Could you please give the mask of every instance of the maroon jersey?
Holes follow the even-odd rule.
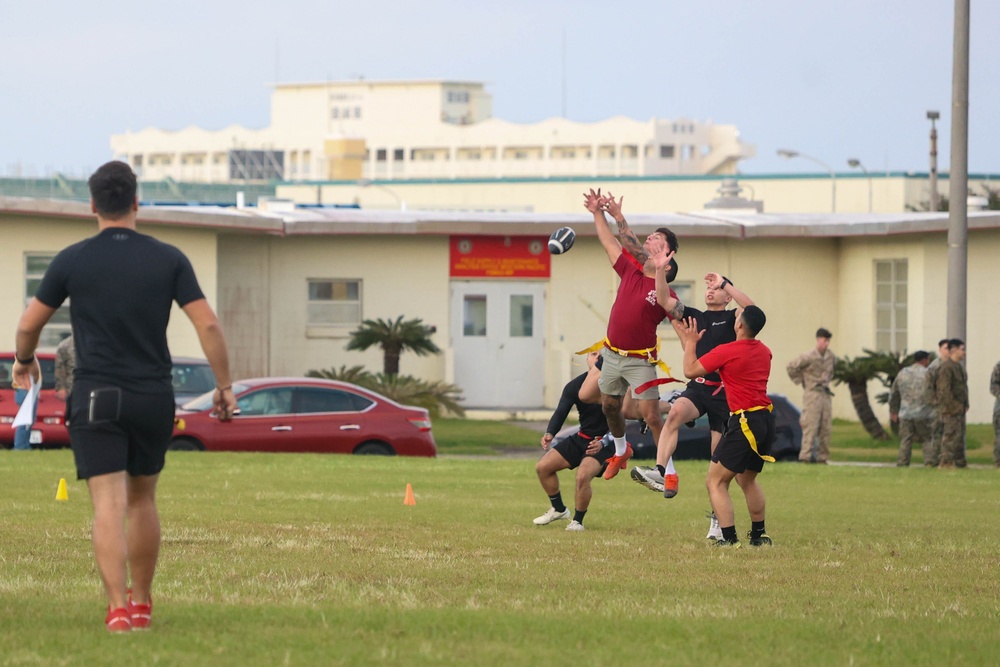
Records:
[[[771,401],[767,396],[767,382],[769,378],[772,355],[770,350],[759,340],[739,340],[716,347],[698,359],[707,372],[718,371],[724,385],[728,404],[731,412],[770,405]]]
[[[658,304],[656,296],[655,279],[645,276],[636,259],[623,250],[622,254],[614,264],[614,268],[621,278],[616,298],[611,311],[607,333],[607,338],[611,345],[621,350],[643,350],[649,348],[655,348],[657,340],[656,329],[666,316],[666,311]]]

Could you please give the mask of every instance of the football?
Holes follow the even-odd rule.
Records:
[[[574,230],[569,227],[562,227],[554,232],[550,237],[548,243],[548,248],[550,253],[555,255],[562,254],[570,250],[574,243],[576,236]]]

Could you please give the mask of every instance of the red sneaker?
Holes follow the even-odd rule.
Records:
[[[679,487],[679,479],[677,474],[666,474],[664,477],[664,498],[671,498],[677,495]]]
[[[124,608],[111,609],[109,605],[108,613],[105,620],[106,626],[108,631],[114,633],[129,632],[132,628],[130,615],[128,609]]]
[[[622,456],[614,455],[607,460],[607,466],[603,476],[604,479],[609,480],[615,477],[619,471],[627,469],[628,460],[632,457],[633,453],[631,445],[627,445],[626,451]]]
[[[128,612],[130,615],[131,625],[132,629],[141,630],[149,629],[151,624],[151,618],[152,600],[145,604],[140,604],[133,602],[131,589],[128,589]]]

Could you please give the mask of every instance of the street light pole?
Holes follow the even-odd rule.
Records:
[[[815,163],[821,166],[827,170],[831,178],[832,200],[831,212],[836,212],[836,173],[828,164],[814,157],[789,149],[780,149],[776,152],[781,158],[790,159],[798,157]]]
[[[384,185],[372,181],[366,178],[362,178],[357,181],[357,185],[362,188],[371,187],[384,191],[392,196],[396,201],[399,206],[399,211],[407,211],[407,206],[406,201],[402,199],[398,193]]]
[[[967,214],[969,79],[970,29],[970,0],[955,0],[952,88],[951,147],[949,174],[948,282],[947,297],[947,337],[966,340],[968,261],[968,218]]]
[[[866,176],[868,183],[868,212],[871,213],[873,209],[872,200],[872,179],[868,171],[862,163],[858,159],[852,158],[848,160],[848,165],[853,168],[860,168]]]
[[[929,110],[926,117],[931,121],[930,144],[930,168],[929,177],[930,181],[929,185],[930,189],[929,210],[935,213],[939,208],[939,195],[937,185],[937,133],[935,121],[939,119],[940,115],[938,111]]]

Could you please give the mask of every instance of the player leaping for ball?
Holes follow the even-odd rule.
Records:
[[[711,452],[715,451],[729,416],[726,393],[718,373],[712,372],[690,381],[681,396],[675,400],[657,444],[657,460],[655,468],[637,467],[632,470],[632,479],[653,490],[662,490],[665,497],[670,498],[678,493],[678,476],[668,466],[677,446],[680,426],[708,413],[711,436]],[[736,340],[735,325],[737,310],[725,308],[733,300],[741,309],[755,304],[749,296],[734,286],[729,279],[717,273],[710,273],[705,276],[705,311],[678,303],[668,293],[669,288],[665,281],[657,281],[658,292],[672,315],[679,307],[682,319],[694,318],[699,329],[707,332],[697,342],[696,355],[701,356],[718,346]],[[713,515],[708,539],[720,539],[718,523]],[[666,253],[662,252],[655,259],[658,267],[667,265]]]
[[[655,276],[657,269],[652,257],[667,248],[668,264],[678,246],[676,236],[668,228],[659,228],[641,244],[628,225],[621,211],[622,197],[616,201],[610,191],[605,197],[592,189],[583,195],[585,207],[593,214],[598,237],[621,281],[611,312],[606,336],[603,342],[605,348],[602,372],[599,383],[602,407],[615,443],[615,455],[609,459],[604,478],[609,480],[626,467],[633,451],[625,439],[625,420],[622,413],[623,396],[630,390],[656,380],[657,346],[656,326],[668,315],[657,295]],[[659,409],[659,391],[653,386],[635,395],[641,414],[658,441],[662,427],[662,419]],[[613,217],[618,226],[618,238],[614,235],[605,216],[605,211]],[[623,247],[637,260],[638,265],[625,255]]]

